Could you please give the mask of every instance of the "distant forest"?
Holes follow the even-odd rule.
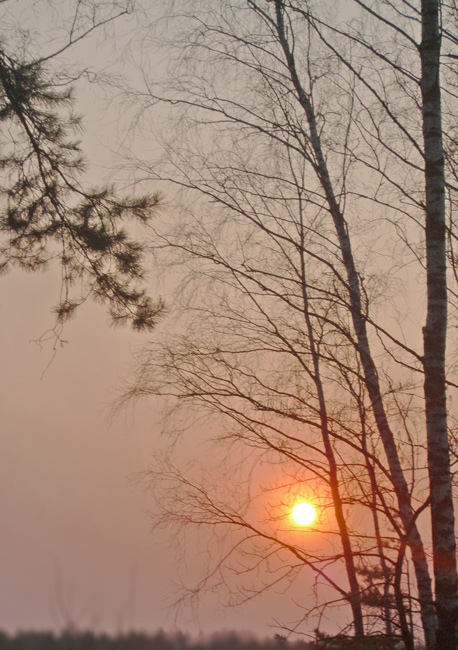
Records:
[[[270,640],[260,640],[253,637],[244,636],[233,633],[225,633],[217,634],[197,640],[182,633],[170,634],[160,631],[153,635],[149,635],[141,633],[127,633],[114,636],[88,631],[67,631],[60,634],[49,632],[21,632],[13,636],[0,632],[0,650],[282,650],[287,644],[288,650],[315,650],[315,644],[300,641],[288,642],[282,637],[278,635]]]
[[[88,631],[66,631],[59,634],[51,632],[20,632],[15,635],[10,635],[0,631],[0,650],[348,650],[393,650],[398,647],[396,642],[383,636],[366,638],[344,637],[331,638],[321,633],[317,633],[316,643],[301,641],[289,641],[281,635],[276,635],[271,639],[262,640],[234,633],[221,633],[197,640],[182,633],[170,634],[160,631],[153,635],[141,633],[127,633],[114,636]]]

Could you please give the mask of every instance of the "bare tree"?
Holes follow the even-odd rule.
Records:
[[[453,216],[455,206],[455,127],[450,122],[455,94],[454,69],[447,69],[445,118],[441,117],[440,40],[454,46],[454,7],[442,6],[448,22],[439,26],[439,2],[423,2],[418,5],[358,1],[337,6],[276,0],[265,2],[173,3],[177,31],[172,32],[179,54],[166,88],[150,79],[139,97],[148,108],[158,102],[176,108],[175,137],[165,143],[161,177],[204,197],[175,232],[162,230],[157,237],[167,251],[178,251],[180,264],[189,264],[185,287],[191,289],[184,308],[197,333],[211,323],[212,335],[198,336],[196,332],[169,344],[158,375],[158,363],[149,361],[140,375],[134,392],[169,392],[188,403],[203,403],[238,421],[233,437],[247,444],[254,438],[264,450],[273,447],[301,465],[311,446],[318,456],[323,453],[349,582],[355,633],[363,632],[361,587],[353,559],[357,557],[342,509],[341,489],[345,501],[377,513],[369,538],[377,542],[387,595],[392,587],[399,613],[396,621],[407,647],[411,647],[400,585],[406,545],[410,549],[417,584],[418,603],[427,648],[456,648],[457,584],[450,458],[446,414],[445,338],[452,335],[447,329],[446,302],[456,300],[454,291],[447,291],[447,239],[453,269]],[[428,560],[417,517],[431,503],[435,595],[433,596]],[[398,536],[397,557],[388,571],[379,525]],[[426,329],[417,328],[424,315],[410,291],[425,271]],[[272,425],[273,417],[302,424],[302,436],[292,436],[294,451],[284,452],[290,431]],[[136,160],[146,178],[159,178],[149,162]],[[349,409],[359,414],[358,423],[346,424]],[[387,462],[382,463],[376,451],[382,444]],[[431,501],[422,486],[429,475]],[[219,292],[217,302],[209,300],[209,290]],[[151,384],[148,371],[151,362],[156,372]],[[450,228],[447,228],[445,196],[448,200]],[[361,463],[364,480],[354,468]]]

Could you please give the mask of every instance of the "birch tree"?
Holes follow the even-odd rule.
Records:
[[[424,385],[430,489],[436,612],[438,621],[437,647],[457,648],[458,588],[455,529],[447,419],[446,370],[445,352],[447,336],[447,283],[445,194],[446,188],[442,134],[440,72],[441,34],[439,23],[440,3],[423,0],[421,9],[422,27],[422,40],[419,48],[421,60],[421,86],[424,148],[425,200],[425,216],[427,307],[426,325],[423,330],[424,342]]]
[[[455,8],[442,5],[443,25],[439,25],[439,3],[343,3],[336,6],[277,0],[261,2],[248,1],[213,5],[174,3],[174,40],[179,52],[167,83],[148,79],[144,92],[137,95],[146,110],[160,102],[176,111],[175,138],[163,138],[162,178],[203,197],[197,217],[187,216],[177,231],[161,230],[157,239],[167,251],[180,251],[180,263],[189,262],[188,288],[198,279],[206,288],[201,307],[195,288],[186,304],[187,313],[214,323],[213,347],[189,337],[168,347],[170,361],[160,360],[169,373],[151,378],[147,369],[158,365],[149,358],[133,393],[156,392],[211,405],[253,433],[243,409],[228,406],[225,398],[257,406],[251,390],[232,387],[240,367],[244,378],[280,394],[283,388],[294,404],[286,409],[270,408],[269,402],[257,405],[263,412],[302,421],[301,443],[307,448],[311,426],[319,429],[329,477],[335,474],[337,488],[332,495],[335,517],[339,520],[340,486],[345,485],[347,500],[351,482],[342,478],[354,462],[334,466],[335,453],[346,459],[353,440],[359,457],[370,460],[366,476],[374,491],[370,468],[377,467],[375,449],[364,450],[365,430],[369,427],[386,454],[382,470],[397,504],[383,505],[384,525],[395,530],[402,548],[408,546],[415,571],[419,609],[427,648],[456,648],[457,592],[452,485],[445,392],[456,387],[446,375],[446,361],[453,369],[454,357],[445,357],[445,341],[453,334],[447,327],[447,302],[455,302],[455,290],[447,290],[447,268],[454,271],[455,131],[452,121],[456,79],[452,64],[447,67],[442,82],[446,108],[441,113],[440,54],[445,42],[447,63],[453,62]],[[245,324],[263,355],[276,354],[279,345],[257,338],[257,329],[280,342],[305,384],[296,390],[261,378],[260,363],[241,363],[248,336],[231,347],[234,325],[242,333]],[[349,561],[346,565],[355,634],[365,632],[359,610],[362,588]],[[434,596],[427,551],[417,519],[428,503],[431,510]],[[350,402],[360,415],[358,427],[348,430],[335,405],[345,402],[338,389],[352,396]],[[343,516],[340,536],[344,558],[355,556]],[[412,647],[402,616],[401,594],[396,624],[407,647]],[[411,292],[420,277],[427,312],[421,310]],[[426,444],[430,500],[420,486]],[[159,178],[147,160],[135,161],[146,178]],[[222,297],[210,310],[208,277]],[[241,292],[248,300],[233,304],[231,291]],[[268,435],[257,433],[267,447],[272,444]],[[419,433],[413,441],[410,429],[414,421]],[[210,368],[201,367],[202,359],[211,359]],[[239,429],[234,438],[248,442]],[[269,428],[265,418],[255,426]],[[221,280],[223,269],[232,280]],[[407,459],[405,448],[416,450]],[[422,427],[418,413],[426,415]],[[301,420],[301,408],[309,413]],[[383,503],[383,491],[375,497]],[[371,538],[376,538],[377,520]]]

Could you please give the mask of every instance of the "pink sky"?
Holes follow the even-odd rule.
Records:
[[[68,342],[52,359],[52,346],[33,343],[53,325],[51,310],[59,295],[59,277],[56,268],[47,273],[28,274],[16,272],[0,277],[1,338],[3,344],[0,369],[2,418],[0,433],[1,472],[0,477],[0,533],[3,547],[0,557],[0,628],[9,631],[35,629],[60,629],[71,623],[79,627],[116,632],[132,628],[154,631],[160,628],[175,629],[174,617],[169,608],[178,579],[202,576],[202,559],[196,554],[186,569],[157,531],[151,530],[151,498],[138,482],[138,473],[149,469],[151,455],[161,445],[155,404],[150,400],[109,419],[118,383],[128,375],[132,353],[147,339],[126,329],[109,328],[103,307],[87,304],[66,327],[64,337]],[[297,616],[297,609],[291,607],[293,600],[307,599],[313,585],[310,574],[287,595],[275,591],[238,609],[223,607],[224,597],[212,593],[203,598],[197,621],[190,610],[185,610],[175,626],[195,634],[226,629],[246,630],[270,637],[278,630],[271,627],[277,620],[288,622]],[[97,164],[106,165],[118,114],[110,116],[93,101],[91,86],[76,107],[85,115],[85,147],[97,176]],[[92,57],[90,41],[80,51]],[[19,6],[28,9],[28,0],[20,0]]]
[[[126,330],[109,328],[103,307],[87,305],[67,327],[63,337],[69,341],[47,367],[52,355],[49,344],[41,348],[33,342],[52,324],[51,308],[58,296],[58,279],[54,273],[32,275],[15,272],[0,279],[0,297],[3,349],[0,375],[2,404],[0,497],[2,550],[0,562],[0,629],[60,629],[71,622],[79,627],[116,632],[128,629],[182,629],[195,634],[225,629],[248,630],[270,637],[276,630],[270,626],[278,619],[286,621],[291,617],[291,598],[303,596],[311,588],[311,576],[290,595],[274,592],[241,608],[225,608],[223,596],[211,594],[203,598],[197,621],[190,610],[185,610],[176,623],[169,608],[178,578],[201,577],[204,569],[199,556],[192,557],[188,569],[178,561],[174,551],[151,527],[151,499],[138,481],[138,473],[147,470],[152,453],[161,444],[152,401],[122,412],[110,422],[110,407],[121,379],[128,375],[131,354],[145,339]]]

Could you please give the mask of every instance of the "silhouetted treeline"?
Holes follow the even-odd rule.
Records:
[[[115,636],[87,631],[57,633],[50,632],[20,632],[12,636],[0,631],[0,650],[280,650],[285,648],[286,642],[283,638],[278,636],[270,640],[260,640],[239,635],[235,633],[219,634],[200,640],[193,639],[189,636],[181,633],[170,635],[160,631],[153,635],[149,635],[141,633],[128,633]],[[287,642],[288,650],[315,650],[316,645],[301,641]]]
[[[12,636],[0,631],[0,650],[347,650],[395,650],[400,647],[394,640],[383,637],[368,637],[357,639],[353,637],[331,637],[318,633],[316,643],[301,641],[290,641],[280,635],[276,635],[271,639],[262,640],[233,633],[222,633],[196,640],[182,633],[170,634],[160,631],[153,635],[132,632],[115,636],[88,631],[66,631],[59,634],[51,632],[20,632]]]

